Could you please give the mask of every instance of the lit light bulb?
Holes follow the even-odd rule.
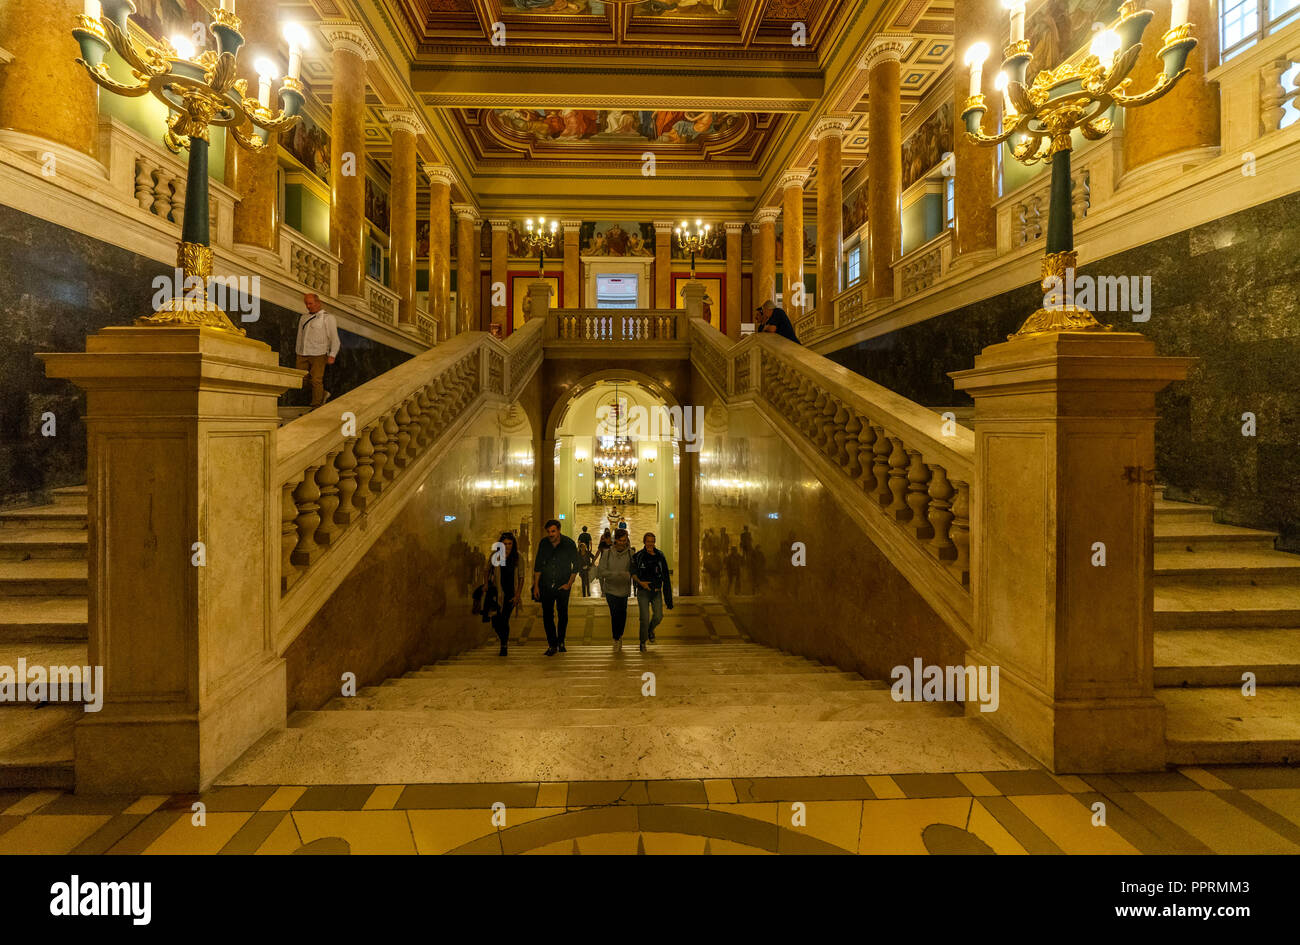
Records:
[[[296,81],[299,77],[301,66],[302,52],[308,45],[308,35],[305,29],[299,24],[295,22],[286,23],[283,31],[290,48],[289,63],[287,74],[288,78]]]
[[[192,59],[195,54],[195,46],[187,37],[176,35],[170,38],[170,42],[180,58],[186,60]]]
[[[1090,46],[1090,53],[1098,58],[1104,67],[1110,68],[1122,43],[1119,37],[1113,30],[1102,30],[1095,35]]]
[[[995,88],[1003,94],[1003,102],[1004,112],[1008,114],[1015,114],[1015,109],[1010,98],[1007,88],[1009,84],[1009,77],[1006,72],[1000,72],[995,80]]]
[[[269,109],[271,96],[271,83],[276,77],[276,67],[272,61],[264,57],[256,60],[253,67],[259,76],[259,103],[263,109]]]
[[[1002,0],[1003,7],[1010,12],[1011,43],[1017,43],[1024,40],[1025,0]]]
[[[965,63],[970,67],[970,96],[976,96],[980,94],[982,83],[982,73],[983,65],[989,54],[989,47],[987,43],[977,42],[969,48],[965,57]]]

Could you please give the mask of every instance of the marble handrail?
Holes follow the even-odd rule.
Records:
[[[521,388],[540,362],[540,326],[507,344],[483,332],[468,332],[414,357],[364,385],[287,424],[276,431],[274,485],[280,494],[281,520],[280,591],[280,628],[277,644],[281,652],[353,568],[360,556],[411,496],[448,441],[476,414],[480,405],[505,398],[508,377]]]
[[[655,342],[688,340],[685,327],[686,310],[641,309],[554,309],[547,312],[548,338],[568,342]]]

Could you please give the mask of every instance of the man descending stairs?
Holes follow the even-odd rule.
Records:
[[[1213,507],[1165,500],[1163,487],[1158,486],[1155,507],[1155,677],[1157,696],[1167,705],[1168,762],[1180,764],[1283,762],[1300,760],[1300,556],[1274,550],[1275,533],[1215,523]],[[1254,674],[1255,695],[1243,693],[1244,673]]]
[[[53,490],[53,504],[0,513],[0,666],[17,667],[21,658],[29,666],[87,666],[87,517],[85,485]],[[0,787],[68,788],[73,784],[72,724],[84,713],[80,704],[0,702]]]

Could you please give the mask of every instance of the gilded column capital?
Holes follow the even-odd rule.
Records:
[[[430,163],[423,163],[422,168],[423,172],[429,179],[431,183],[440,183],[452,187],[456,185],[456,176],[452,168],[446,165]]]
[[[808,169],[792,169],[782,174],[778,181],[778,186],[782,190],[798,187],[801,191],[811,175]]]
[[[410,132],[414,137],[424,133],[424,129],[417,113],[410,109],[391,109],[385,108],[381,113],[385,121],[389,123],[390,128],[393,133],[400,131]]]
[[[509,219],[491,219],[490,217],[489,222],[493,232],[506,232],[508,231],[512,221]]]
[[[675,221],[652,221],[656,234],[671,234],[676,225]]]
[[[851,125],[853,120],[852,115],[837,113],[825,115],[815,123],[811,136],[813,140],[819,140],[823,137],[832,137],[841,138]]]
[[[350,52],[364,60],[377,59],[376,49],[362,25],[346,19],[329,19],[320,22],[320,30],[332,50],[344,50]]]
[[[756,232],[758,227],[764,224],[775,224],[779,218],[781,213],[781,208],[777,207],[764,207],[758,209],[755,213],[752,224]]]
[[[565,233],[576,232],[580,230],[582,224],[582,220],[561,220],[560,223],[562,228]]]
[[[861,68],[870,70],[882,62],[893,61],[900,61],[912,43],[912,37],[906,34],[898,34],[882,33],[875,37],[860,63]]]
[[[465,220],[475,223],[480,222],[482,218],[480,212],[473,204],[463,203],[452,204],[452,209],[457,215],[458,219]]]
[[[728,236],[735,234],[741,234],[746,224],[744,221],[725,221],[723,225]]]

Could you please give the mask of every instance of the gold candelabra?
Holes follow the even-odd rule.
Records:
[[[1024,36],[1025,0],[1002,0],[1011,17],[1011,33],[997,85],[1004,93],[1004,113],[1001,131],[987,134],[982,127],[986,106],[982,89],[982,69],[989,52],[987,44],[975,43],[965,57],[970,70],[970,93],[962,113],[968,139],[979,145],[998,146],[1014,138],[1011,155],[1027,166],[1046,160],[1052,165],[1047,239],[1041,273],[1043,293],[1060,292],[1066,276],[1078,263],[1073,241],[1072,182],[1070,164],[1073,131],[1077,128],[1086,140],[1099,140],[1110,132],[1113,124],[1107,114],[1113,107],[1131,108],[1145,105],[1167,94],[1189,70],[1185,66],[1188,55],[1197,42],[1187,19],[1187,0],[1175,0],[1171,28],[1165,33],[1159,54],[1164,69],[1149,90],[1129,95],[1130,75],[1142,50],[1141,38],[1154,14],[1151,10],[1138,10],[1134,0],[1123,2],[1115,28],[1098,32],[1085,58],[1040,71],[1027,88],[1025,81],[1032,54]],[[1061,297],[1059,303],[1037,309],[1010,338],[1062,331],[1105,331],[1111,328],[1100,324],[1089,310]]]
[[[232,0],[223,0],[210,25],[216,48],[197,51],[187,38],[154,39],[140,49],[130,37],[129,17],[136,9],[131,0],[86,0],[86,12],[78,16],[73,32],[83,55],[77,60],[97,85],[115,94],[133,98],[151,94],[170,109],[163,142],[174,153],[189,148],[182,236],[178,244],[178,268],[184,272],[184,286],[177,286],[177,294],[156,313],[135,319],[137,324],[154,326],[211,327],[242,335],[246,333],[231,322],[225,311],[208,299],[208,283],[214,268],[209,236],[208,183],[209,127],[226,127],[238,145],[256,153],[274,145],[270,136],[294,125],[305,97],[299,78],[303,32],[298,28],[290,27],[290,67],[278,93],[285,99],[283,107],[273,112],[270,97],[274,66],[267,60],[259,60],[260,85],[258,98],[248,96],[247,80],[236,78],[238,52],[244,41]],[[110,74],[105,58],[110,49],[129,65],[134,83],[117,82]]]
[[[687,220],[674,230],[680,248],[690,256],[691,278],[695,279],[695,260],[697,254],[702,254],[713,245],[716,235],[709,224],[703,224],[701,220],[696,219],[693,230]]]
[[[546,252],[554,247],[558,238],[558,228],[557,221],[553,220],[548,224],[544,217],[539,217],[535,225],[533,219],[528,219],[525,224],[526,228],[522,238],[530,253],[537,252],[539,261],[538,278],[544,278],[544,259]]]

